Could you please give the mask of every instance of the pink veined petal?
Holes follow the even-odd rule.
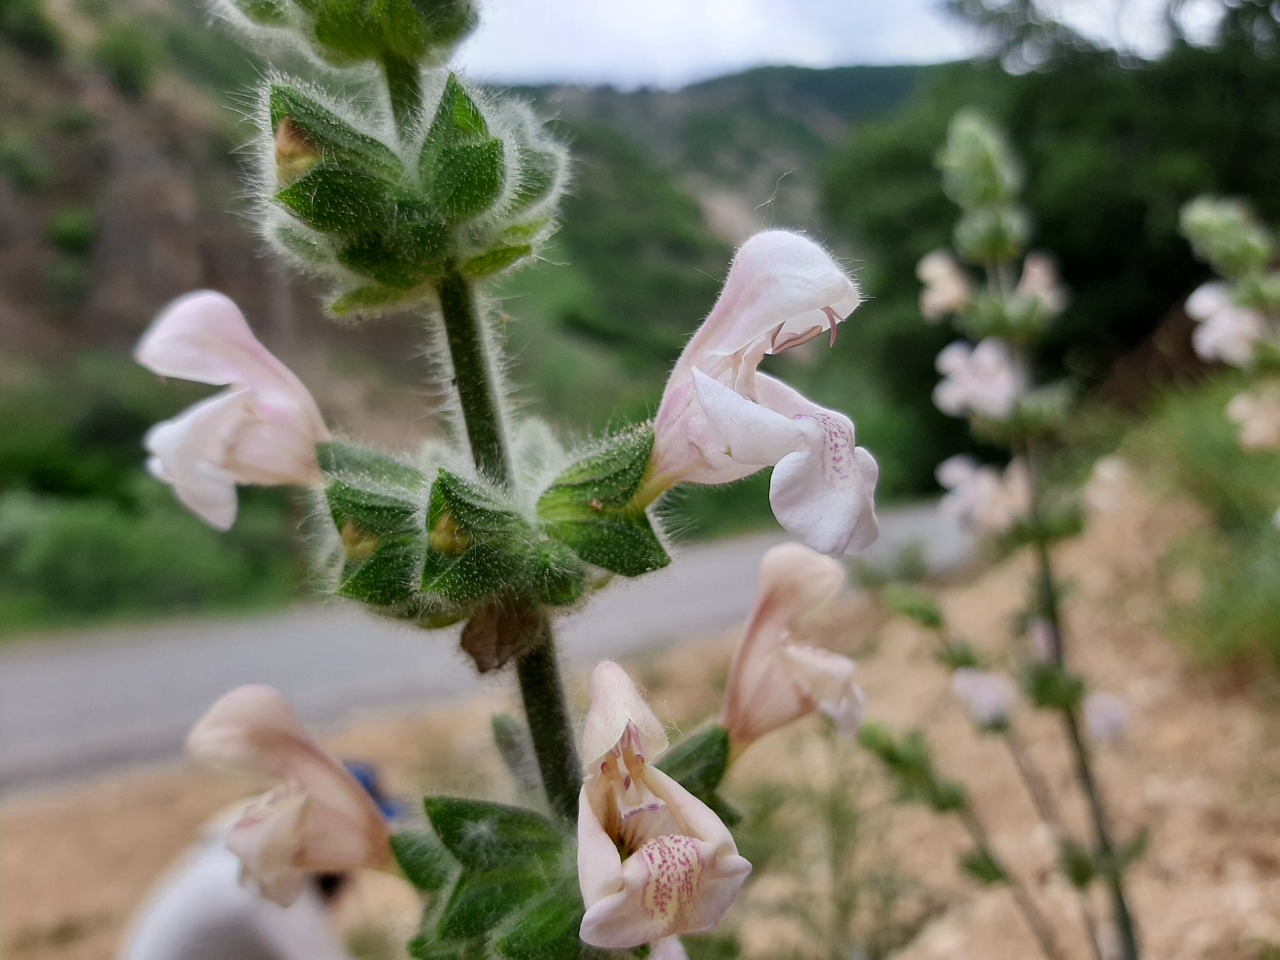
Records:
[[[241,426],[253,416],[246,390],[232,390],[223,392],[194,405],[177,417],[157,424],[150,429],[144,439],[144,446],[151,455],[148,466],[154,476],[171,485],[182,503],[216,529],[225,530],[230,528],[236,516],[236,477],[225,468],[226,453]]]
[[[802,441],[802,433],[790,416],[776,412],[764,404],[754,402],[699,371],[694,369],[693,374],[698,400],[709,426],[709,432],[717,444],[717,449],[703,452],[708,457],[718,455],[739,464],[758,468],[775,464],[785,455],[798,449]],[[772,380],[762,375],[756,379],[758,384]]]
[[[879,529],[874,510],[874,493],[879,471],[873,457],[866,450],[856,447],[854,426],[846,416],[818,406],[779,381],[761,375],[758,386],[761,404],[791,418],[801,433],[803,446],[778,461],[771,478],[770,503],[776,518],[787,531],[813,549],[833,556],[863,550],[878,538]]]
[[[589,773],[601,757],[618,745],[629,723],[633,723],[638,731],[645,758],[650,761],[667,748],[669,742],[662,724],[642,697],[631,679],[617,663],[606,660],[600,662],[593,671],[590,684],[590,705],[584,725],[582,740],[583,757]]]

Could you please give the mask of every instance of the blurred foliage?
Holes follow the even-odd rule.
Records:
[[[41,58],[54,58],[62,52],[63,41],[57,27],[45,12],[43,0],[4,0],[0,5],[0,35],[27,53]]]
[[[158,62],[157,50],[147,32],[131,20],[113,20],[103,27],[93,49],[94,60],[122,93],[129,97],[140,98],[149,92]]]
[[[1167,559],[1172,572],[1189,572],[1194,589],[1171,602],[1168,629],[1204,661],[1214,665],[1250,669],[1264,664],[1280,670],[1280,593],[1274,586],[1280,579],[1280,533],[1271,520],[1280,504],[1280,454],[1241,449],[1236,428],[1223,414],[1228,401],[1247,383],[1239,374],[1224,375],[1200,388],[1176,388],[1162,395],[1148,419],[1135,430],[1122,450],[1164,492],[1188,495],[1210,515],[1211,528],[1196,530],[1173,549]]]
[[[175,413],[206,390],[166,385],[122,358],[88,355],[56,369],[6,370],[7,386],[0,398],[0,433],[5,439],[4,471],[0,474],[0,577],[6,585],[0,605],[0,629],[9,632],[36,627],[155,613],[244,607],[284,602],[297,595],[299,572],[290,542],[291,525],[285,499],[281,491],[251,490],[242,493],[240,516],[232,533],[218,535],[177,504],[171,491],[144,474],[141,438],[151,424]]]
[[[1037,70],[1010,76],[993,63],[957,64],[925,79],[912,102],[891,117],[860,126],[826,170],[823,205],[831,227],[856,244],[868,260],[861,279],[875,302],[847,325],[859,363],[876,369],[916,444],[934,463],[964,446],[963,427],[936,415],[929,402],[935,353],[950,337],[919,320],[914,266],[925,253],[946,243],[957,212],[945,197],[933,159],[954,113],[976,106],[1007,131],[1027,170],[1025,201],[1036,219],[1033,246],[1053,253],[1074,299],[1050,331],[1039,359],[1049,375],[1065,373],[1094,386],[1107,378],[1115,361],[1143,342],[1207,272],[1178,233],[1178,209],[1189,198],[1205,191],[1254,197],[1264,219],[1280,215],[1280,193],[1274,189],[1274,171],[1280,167],[1280,58],[1230,34],[1219,46],[1201,49],[1178,41],[1160,60],[1130,64],[1107,51],[1045,41],[1055,55]],[[930,483],[918,461],[906,470],[914,484]]]
[[[85,255],[89,250],[97,236],[97,228],[93,210],[75,207],[57,211],[50,221],[46,235],[50,243],[59,250],[70,255]]]

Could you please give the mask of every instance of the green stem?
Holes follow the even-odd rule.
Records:
[[[544,787],[550,806],[561,819],[570,824],[576,823],[582,770],[577,751],[575,731],[568,709],[549,620],[543,614],[541,636],[517,659],[516,670],[523,702]]]
[[[419,66],[411,60],[388,55],[381,62],[392,109],[397,128],[403,134],[418,120],[423,108],[423,99]]]
[[[577,821],[577,797],[582,777],[573,725],[563,687],[551,625],[545,613],[533,618],[510,618],[522,635],[512,637],[502,646],[523,651],[517,659],[516,670],[523,703],[545,793],[554,812],[570,825]],[[514,486],[514,473],[507,450],[495,372],[488,355],[487,332],[470,282],[451,267],[440,281],[437,290],[463,420],[474,462],[481,473],[508,489]]]
[[[1065,960],[1052,933],[1052,928],[1021,880],[997,859],[997,863],[1006,878],[1015,902],[1022,913],[1047,960]],[[961,820],[978,848],[995,860],[996,856],[984,824],[967,805],[958,811]]]
[[[1118,862],[1098,782],[1093,770],[1090,752],[1081,733],[1075,706],[1066,706],[1060,710],[1072,751],[1077,779],[1087,799],[1098,852],[1106,867],[1106,875],[1124,960],[1138,960],[1140,953],[1135,922],[1127,902],[1122,873],[1124,869]],[[1043,529],[1039,499],[1038,471],[1031,445],[1027,444],[1024,451],[1027,463],[1031,492],[1030,517],[1035,534],[1034,543],[1040,591],[1041,614],[1049,625],[1052,657],[1059,669],[1065,669],[1065,649],[1058,590],[1050,553]]]
[[[438,291],[453,371],[453,386],[457,390],[466,431],[476,466],[490,479],[509,489],[514,483],[507,450],[495,376],[487,355],[487,336],[471,283],[454,269],[450,269],[439,283]]]

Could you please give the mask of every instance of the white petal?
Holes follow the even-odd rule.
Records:
[[[633,681],[617,663],[605,660],[599,663],[594,670],[590,682],[590,705],[584,725],[582,740],[583,759],[588,772],[619,743],[629,723],[634,724],[639,734],[646,761],[651,761],[667,748],[669,742],[662,724],[641,696]]]
[[[245,384],[267,377],[293,376],[254,336],[241,311],[228,297],[213,291],[198,291],[175,299],[158,315],[141,339],[135,351],[135,360],[158,375],[217,385]]]
[[[174,492],[183,504],[216,529],[227,530],[233,524],[236,513],[236,478],[225,466],[228,452],[237,432],[254,416],[245,390],[223,392],[191,407],[178,417],[157,424],[150,429],[144,439],[144,446],[151,455],[148,466],[153,475],[174,487]]]
[[[1211,281],[1201,285],[1189,296],[1185,304],[1186,313],[1197,321],[1205,321],[1215,314],[1231,305],[1231,300],[1228,285],[1220,281]]]
[[[227,836],[226,846],[242,863],[241,883],[251,883],[263,897],[281,906],[287,906],[294,902],[301,892],[307,874],[295,863],[295,855],[301,844],[308,797],[299,787],[291,786],[274,791],[255,800],[246,810]]]
[[[761,403],[754,402],[696,369],[693,373],[698,401],[706,417],[710,433],[718,445],[716,451],[703,451],[708,455],[717,453],[739,464],[760,467],[776,464],[783,456],[800,448],[803,441],[801,430],[789,415],[778,413]],[[758,384],[770,379],[760,375]]]

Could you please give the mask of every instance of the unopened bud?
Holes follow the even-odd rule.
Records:
[[[379,538],[370,533],[351,520],[347,520],[343,525],[340,533],[343,550],[345,555],[349,561],[360,563],[369,559],[376,551],[380,543]]]
[[[284,117],[276,127],[275,146],[276,172],[280,186],[287,186],[299,180],[321,161],[320,153],[314,141],[300,125],[290,117]]]
[[[452,513],[446,511],[439,518],[430,531],[428,538],[428,542],[431,549],[443,555],[453,557],[460,556],[471,543],[470,539],[456,521]]]

